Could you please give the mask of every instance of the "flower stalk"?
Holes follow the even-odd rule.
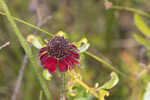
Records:
[[[98,61],[102,63],[111,69],[123,76],[125,76],[125,75],[113,66],[106,62],[102,59],[91,53],[87,51],[85,53]]]
[[[66,85],[65,87],[66,83],[66,78],[65,73],[61,73],[61,79],[62,85],[61,83],[61,87],[60,91],[61,89],[60,93],[61,91],[60,96],[60,100],[66,100],[66,94],[65,96],[66,92]]]
[[[97,91],[95,91],[82,81],[79,79],[75,79],[76,82],[82,86],[88,91],[96,97],[99,98],[98,94],[95,92]]]
[[[77,77],[74,75],[75,74],[70,71],[68,71],[68,74],[72,77],[73,77],[75,82],[79,84],[83,87],[90,93],[96,97],[99,98],[99,95],[95,92],[97,91],[93,91],[95,90],[91,88],[81,80]]]
[[[30,60],[32,64],[34,70],[38,78],[42,88],[46,96],[47,100],[51,100],[51,98],[50,94],[48,90],[48,88],[45,82],[41,76],[40,72],[37,66],[38,66],[34,56],[33,57],[32,51],[29,45],[21,34],[15,22],[14,21],[13,17],[11,15],[7,6],[3,0],[0,0],[0,4],[5,12],[6,16],[7,16],[8,20],[10,23],[15,33],[18,38],[20,43],[21,43],[21,45],[24,49]]]

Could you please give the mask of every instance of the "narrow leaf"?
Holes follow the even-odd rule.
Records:
[[[78,48],[80,53],[87,51],[90,45],[91,44],[87,43],[85,44],[84,44]]]
[[[136,14],[134,15],[134,19],[136,26],[145,36],[150,37],[150,28],[148,28],[148,27],[145,23],[140,15]]]
[[[90,45],[88,42],[87,38],[82,38],[80,41],[75,44],[78,48],[79,52],[82,53],[88,50],[88,49]]]
[[[144,99],[142,100],[149,100],[150,98],[150,82],[149,82],[145,93],[144,94]]]
[[[99,99],[101,100],[105,100],[105,96],[109,96],[109,91],[108,91],[101,89],[99,91]]]
[[[117,85],[117,84],[119,81],[118,75],[114,72],[112,72],[111,75],[111,80],[110,80],[104,84],[104,85],[99,88],[101,89],[110,89]]]
[[[150,43],[145,39],[139,35],[138,34],[134,34],[134,38],[137,39],[135,40],[146,47],[150,50]]]

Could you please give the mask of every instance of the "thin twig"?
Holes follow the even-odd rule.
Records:
[[[28,58],[27,55],[25,55],[23,61],[23,62],[20,69],[17,81],[15,87],[13,94],[11,98],[11,100],[16,100],[16,97],[19,92],[19,89],[21,85],[24,72],[25,67],[28,62]],[[37,24],[38,27],[40,27],[44,25],[50,18],[51,20],[51,16],[47,16],[44,20],[38,23]],[[34,31],[33,33],[35,33]]]
[[[0,50],[4,48],[10,44],[9,40],[8,42],[7,42],[1,46],[0,45]]]
[[[123,76],[125,76],[125,74],[121,72],[113,66],[105,61],[105,60],[102,59],[90,52],[87,51],[84,53],[92,57],[98,61],[102,63],[111,69]]]
[[[20,69],[18,77],[15,88],[13,94],[11,98],[11,100],[16,100],[16,97],[18,93],[22,82],[24,71],[25,68],[28,61],[28,57],[29,56],[25,55]]]
[[[52,18],[52,16],[47,16],[44,20],[37,24],[39,25],[36,26],[40,27],[44,25],[46,23],[48,23],[46,22]]]

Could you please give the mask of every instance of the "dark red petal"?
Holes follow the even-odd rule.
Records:
[[[73,49],[77,49],[77,47],[75,45],[71,45],[72,50]]]
[[[75,45],[71,45],[71,47],[72,51],[79,52],[79,51]]]
[[[74,58],[79,59],[80,56],[79,55],[77,52],[71,52],[71,54]]]
[[[75,63],[78,67],[79,63],[79,62],[72,57],[70,56],[69,58],[72,63],[74,64]]]
[[[67,70],[68,66],[65,64],[64,63],[61,59],[59,63],[59,68],[60,72],[63,72]]]
[[[47,48],[45,47],[43,48],[41,48],[39,53],[43,53]]]
[[[52,58],[48,58],[45,65],[44,64],[44,68],[47,68],[49,71],[50,72],[52,73],[56,71],[57,60],[56,59],[51,57]]]
[[[44,64],[45,64],[48,58],[48,53],[43,54],[40,58],[42,66]]]
[[[70,66],[71,69],[73,69],[73,65],[71,61],[70,62],[67,55],[63,61],[69,66]]]

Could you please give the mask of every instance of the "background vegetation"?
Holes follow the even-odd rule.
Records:
[[[54,34],[61,30],[65,31],[69,36],[69,40],[74,41],[78,41],[85,36],[90,44],[89,51],[93,53],[107,62],[113,65],[120,71],[125,74],[125,76],[119,75],[120,80],[117,86],[110,91],[110,96],[105,99],[108,100],[142,100],[148,83],[150,78],[149,71],[150,70],[149,61],[150,54],[149,51],[149,37],[150,31],[146,28],[150,23],[149,19],[150,5],[149,0],[109,0],[113,3],[114,7],[106,10],[103,0],[47,0],[4,0],[8,6],[11,13],[15,17],[19,18],[48,31],[49,32]],[[19,91],[17,94],[16,100],[38,100],[40,96],[41,87],[35,75],[30,62],[25,65],[24,59],[28,59],[25,55],[24,49],[20,45],[19,41],[15,35],[13,29],[10,25],[9,21],[7,20],[6,16],[0,15],[0,46],[4,44],[9,41],[10,44],[4,48],[0,49],[0,100],[9,100],[13,98],[15,86],[18,81],[18,77],[24,77],[21,81]],[[91,57],[87,55],[83,55],[85,59],[81,62],[82,66],[80,68],[83,79],[89,86],[93,87],[95,83],[99,82],[100,85],[109,80],[112,70],[108,68]],[[59,86],[60,84],[59,79],[56,75],[52,80],[47,82],[50,92],[52,96],[53,100],[59,100]],[[50,37],[37,30],[17,22],[18,27],[20,30],[22,35],[25,37],[30,34],[40,35],[44,39],[50,39]],[[38,50],[33,47],[33,52],[38,61]],[[135,16],[135,13],[141,14],[143,20],[140,24],[140,16]],[[130,9],[120,8],[121,7],[135,8],[134,10]],[[1,5],[0,7],[0,12],[4,12]],[[140,10],[148,13],[142,13],[135,10]],[[135,33],[141,34],[136,36]],[[144,26],[146,22],[147,26]],[[144,25],[142,23],[143,21]]]

